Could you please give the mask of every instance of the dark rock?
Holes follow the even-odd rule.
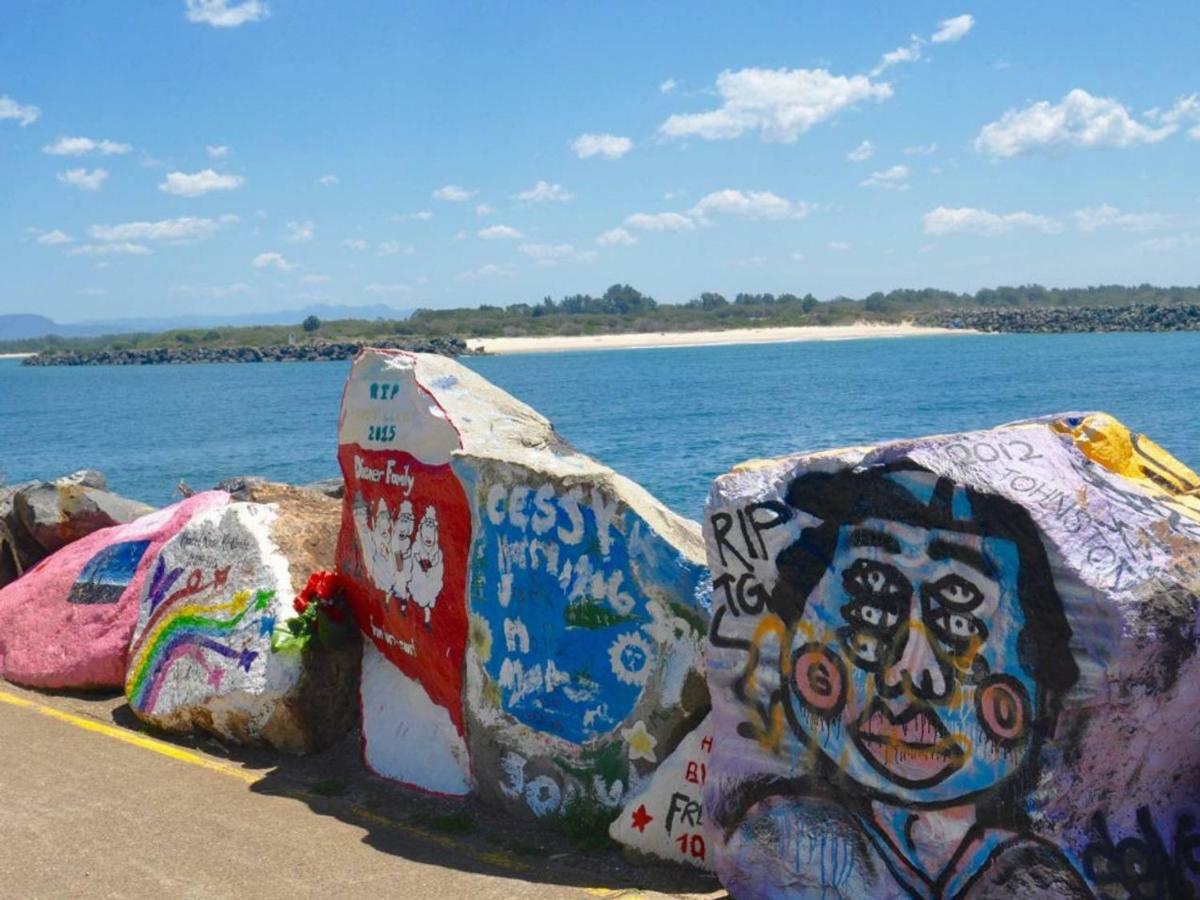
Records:
[[[18,492],[13,499],[13,510],[22,530],[40,545],[46,553],[51,553],[70,543],[99,529],[130,522],[153,511],[153,507],[127,499],[106,491],[86,487],[80,484],[40,483]]]
[[[1025,333],[1144,332],[1187,331],[1200,330],[1200,305],[1170,305],[1142,304],[1110,307],[1044,307],[961,309],[935,312],[916,317],[917,324],[988,332]]]

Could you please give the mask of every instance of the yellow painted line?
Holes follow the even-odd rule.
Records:
[[[23,708],[94,733],[98,733],[163,756],[235,778],[247,784],[254,784],[263,777],[258,773],[250,772],[216,761],[166,742],[141,734],[62,711],[0,690],[0,702]]]
[[[248,785],[260,782],[265,775],[244,770],[209,758],[158,739],[76,715],[0,690],[0,702],[31,711],[90,732],[97,733],[145,750],[185,763],[234,778]],[[483,862],[511,871],[529,870],[530,866],[499,851],[481,851],[456,841],[451,837],[410,824],[396,821],[356,805],[321,795],[322,800],[339,803],[363,823],[384,827],[415,836],[447,848],[455,850]],[[295,789],[272,793],[305,802],[317,796],[301,789]]]

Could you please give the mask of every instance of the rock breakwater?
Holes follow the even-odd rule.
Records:
[[[360,341],[341,341],[288,345],[229,347],[196,347],[125,349],[43,352],[25,359],[22,364],[36,366],[146,365],[214,363],[298,362],[352,360],[368,343]],[[436,337],[409,341],[371,342],[371,347],[383,347],[455,357],[474,353],[461,338],[454,337]]]
[[[1141,332],[1191,331],[1200,330],[1200,304],[1170,305],[1145,304],[1108,307],[1064,308],[1044,307],[979,309],[943,311],[918,317],[916,324],[991,332],[1026,333]]]

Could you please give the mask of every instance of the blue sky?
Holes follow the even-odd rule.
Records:
[[[965,291],[999,284],[1200,283],[1200,82],[1194,62],[1200,23],[1192,0],[1144,7],[1118,2],[860,3],[399,3],[358,0],[6,0],[0,13],[0,312],[38,312],[66,322],[99,317],[272,310],[321,303],[438,307],[533,300],[628,282],[665,302],[684,301],[704,290],[815,293],[819,298],[925,285]]]

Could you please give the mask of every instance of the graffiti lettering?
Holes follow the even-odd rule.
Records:
[[[1098,812],[1092,817],[1092,829],[1097,838],[1084,849],[1083,864],[1086,875],[1099,887],[1119,886],[1128,891],[1128,896],[1138,898],[1195,898],[1198,892],[1191,880],[1200,874],[1200,831],[1196,831],[1196,819],[1191,815],[1179,815],[1175,825],[1173,848],[1169,850],[1147,807],[1142,806],[1136,812],[1137,835],[1126,837],[1114,843],[1104,813]]]

